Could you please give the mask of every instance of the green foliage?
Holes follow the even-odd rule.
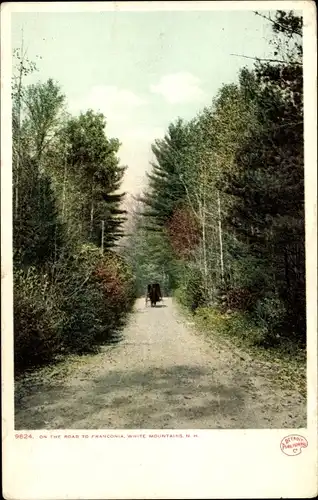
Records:
[[[288,339],[281,339],[276,337],[274,345],[266,343],[267,329],[267,325],[263,327],[256,325],[253,317],[242,312],[224,313],[217,309],[203,308],[198,310],[194,318],[196,326],[209,338],[217,338],[220,344],[229,342],[236,355],[245,359],[245,353],[257,360],[261,369],[263,361],[267,365],[273,366],[273,377],[279,380],[280,384],[289,388],[291,384],[305,396],[307,387],[306,380],[306,350]]]
[[[39,161],[43,153],[48,146],[60,124],[60,117],[63,105],[64,105],[65,97],[62,93],[59,85],[50,78],[46,83],[40,83],[28,86],[24,93],[23,99],[25,115],[24,121],[28,131],[28,136],[31,140],[30,149],[37,161]]]
[[[155,141],[153,148],[156,160],[149,178],[149,186],[143,198],[146,239],[148,230],[156,229],[171,245],[165,256],[168,262],[175,262],[178,270],[174,283],[175,294],[182,304],[193,308],[199,305],[219,306],[223,312],[231,311],[229,332],[245,330],[256,343],[268,346],[291,341],[296,345],[304,345],[306,334],[305,271],[303,119],[302,40],[302,19],[291,12],[277,11],[274,17],[258,14],[270,21],[273,31],[274,57],[267,60],[256,60],[253,70],[241,69],[237,83],[222,86],[212,104],[187,123],[181,120],[170,125],[163,141]],[[147,246],[148,255],[156,252],[157,243],[149,239]]]
[[[180,301],[183,305],[194,310],[199,307],[203,307],[206,301],[206,298],[204,292],[202,275],[195,269],[187,268],[186,273],[183,274],[183,278],[179,288],[176,290],[175,295]]]
[[[62,338],[64,315],[62,311],[60,297],[56,290],[50,281],[48,275],[38,273],[34,267],[29,267],[27,272],[20,270],[16,270],[14,274],[14,338],[15,372],[17,373],[22,370],[37,365],[45,364],[51,361],[58,352],[62,343]]]
[[[162,228],[171,216],[177,204],[185,198],[185,189],[181,179],[188,146],[188,132],[187,127],[180,118],[175,124],[170,124],[166,135],[163,140],[156,140],[152,146],[152,150],[156,160],[152,165],[152,173],[148,174],[149,182],[149,191],[141,198],[145,205],[144,216],[150,218],[150,226],[154,228]]]
[[[286,310],[284,304],[277,295],[271,294],[273,295],[267,296],[256,302],[254,309],[254,316],[257,323],[262,328],[266,331],[266,335],[263,340],[264,345],[273,345],[280,337],[278,333],[280,331],[282,332],[286,316]]]
[[[170,295],[176,284],[179,270],[178,263],[174,257],[169,239],[164,227],[156,231],[148,230],[148,217],[143,218],[143,212],[135,212],[131,222],[132,226],[123,253],[126,259],[132,267],[136,282],[136,292],[138,296],[144,296],[149,282],[159,282],[164,295]]]
[[[81,248],[70,262],[60,264],[61,269],[58,273],[58,278],[56,282],[62,293],[63,299],[63,309],[66,319],[63,330],[63,345],[68,352],[81,353],[95,351],[99,344],[111,341],[114,335],[120,326],[122,318],[131,308],[135,299],[133,277],[128,267],[116,254],[101,255],[100,251],[95,246],[90,244]]]
[[[262,280],[263,304],[268,304],[268,296],[278,296],[277,302],[271,302],[273,311],[277,308],[281,317],[281,321],[268,318],[271,324],[275,323],[277,331],[284,325],[295,335],[304,339],[306,327],[305,314],[304,184],[303,137],[302,72],[300,54],[292,59],[288,58],[285,62],[280,61],[276,64],[257,64],[256,71],[257,90],[251,97],[258,126],[253,126],[236,152],[234,170],[223,175],[223,189],[235,199],[226,217],[230,229],[234,230],[238,239],[247,244],[250,256],[259,260],[260,269],[267,269]],[[279,32],[288,34],[287,23],[292,31],[299,23],[297,18],[278,14]],[[259,285],[254,276],[254,287]]]
[[[180,119],[170,124],[164,139],[155,141],[151,148],[155,157],[147,188],[131,221],[132,225],[120,256],[115,246],[122,234],[126,214],[121,205],[123,198],[120,187],[125,168],[120,165],[117,155],[120,145],[118,140],[106,137],[106,117],[90,110],[75,117],[65,115],[65,99],[59,85],[52,80],[25,88],[22,79],[36,68],[19,53],[13,83],[13,143],[15,306],[15,344],[17,369],[49,361],[62,352],[83,353],[96,350],[100,344],[111,341],[131,308],[136,294],[143,295],[149,281],[160,282],[164,294],[173,293],[184,306],[197,310],[196,316],[229,337],[241,338],[250,345],[269,347],[276,345],[304,345],[306,338],[304,194],[302,43],[302,19],[292,13],[277,11],[274,18],[258,14],[270,20],[273,30],[273,59],[256,61],[253,70],[241,69],[237,82],[222,86],[212,103],[188,122]]]
[[[51,80],[27,87],[23,87],[23,77],[35,68],[20,58],[17,65],[18,75],[13,83],[13,142],[14,218],[13,231],[14,239],[14,308],[15,368],[16,374],[29,368],[54,361],[61,355],[72,353],[82,354],[97,351],[100,344],[114,340],[134,302],[135,296],[134,277],[129,267],[122,258],[111,250],[122,233],[125,212],[120,207],[123,195],[118,193],[125,168],[120,167],[116,154],[119,148],[118,139],[108,139],[105,133],[105,117],[90,111],[74,118],[65,115],[64,97],[59,86]]]
[[[48,269],[46,275],[43,270],[29,267],[27,271],[15,271],[15,366],[18,371],[52,361],[60,354],[97,352],[99,346],[104,343],[112,342],[123,324],[124,317],[131,309],[135,299],[134,278],[128,266],[118,255],[110,253],[104,255],[93,245],[86,245],[70,256],[61,258],[56,264],[53,270]]]
[[[125,211],[120,208],[124,194],[117,194],[126,168],[120,166],[116,155],[120,145],[117,139],[108,139],[105,134],[106,121],[103,115],[90,110],[85,113],[81,113],[79,117],[69,119],[61,133],[61,139],[64,150],[64,161],[57,165],[57,172],[63,185],[63,190],[69,194],[70,190],[77,210],[68,210],[69,219],[71,215],[72,224],[81,225],[81,232],[83,237],[98,245],[101,243],[101,221],[104,221],[105,238],[104,247],[111,247],[123,233],[121,227],[125,219]]]
[[[218,309],[202,308],[198,310],[196,317],[199,324],[209,330],[212,335],[215,331],[225,337],[238,339],[243,343],[253,346],[254,345],[262,345],[266,332],[266,327],[257,326],[250,316],[245,314],[244,312],[221,313]]]
[[[42,265],[46,262],[53,261],[56,255],[60,252],[64,239],[64,231],[63,226],[58,216],[57,202],[52,187],[50,178],[44,173],[40,174],[38,170],[37,165],[34,161],[29,160],[28,165],[28,175],[23,176],[23,184],[21,181],[19,196],[20,200],[19,207],[20,216],[15,222],[13,227],[14,255],[14,259],[16,264],[25,268],[27,266]]]

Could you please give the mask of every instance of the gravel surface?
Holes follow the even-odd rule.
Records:
[[[208,343],[180,313],[171,299],[167,298],[155,308],[145,307],[144,299],[138,299],[134,311],[123,333],[123,340],[116,345],[103,348],[102,352],[94,356],[74,357],[55,366],[37,371],[20,379],[15,385],[15,429],[22,429],[205,429],[230,429],[291,428],[306,427],[306,401],[297,391],[284,389],[267,377],[263,367],[260,374],[258,363],[252,359],[240,357],[235,350],[219,344],[212,336]]]

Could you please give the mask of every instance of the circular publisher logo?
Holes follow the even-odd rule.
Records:
[[[293,434],[287,436],[282,439],[280,445],[281,451],[285,454],[289,456],[293,456],[301,454],[302,448],[307,448],[308,444],[307,439],[302,436],[297,434]]]

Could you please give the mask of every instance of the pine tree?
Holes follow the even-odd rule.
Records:
[[[280,300],[285,310],[283,321],[289,334],[304,340],[305,330],[305,270],[304,203],[303,128],[301,48],[300,19],[290,14],[278,12],[275,21],[274,30],[286,35],[285,42],[276,52],[280,57],[277,62],[257,62],[255,70],[255,80],[256,84],[249,94],[253,101],[257,126],[251,127],[235,157],[236,169],[226,174],[225,191],[236,198],[227,220],[243,243],[247,243],[251,256],[257,257],[268,272],[263,276],[259,275],[262,282],[255,282],[259,300],[263,303],[269,300]],[[242,89],[246,91],[247,83],[242,72],[241,78]],[[297,38],[291,49],[290,34]]]
[[[180,118],[175,124],[170,124],[166,135],[163,140],[156,140],[152,147],[152,151],[155,157],[156,161],[152,163],[152,172],[148,175],[149,183],[146,194],[140,198],[147,207],[143,215],[150,218],[149,226],[155,230],[161,229],[170,218],[176,206],[185,198],[186,194],[181,178],[184,167],[185,157],[188,145],[187,138],[188,138],[187,127]]]
[[[118,140],[107,138],[105,132],[106,121],[103,115],[89,111],[76,118],[71,118],[66,125],[63,135],[66,145],[66,167],[68,179],[74,188],[78,190],[78,199],[74,201],[80,208],[73,216],[81,219],[76,223],[81,225],[83,237],[98,245],[101,244],[102,221],[104,222],[105,238],[105,246],[112,246],[123,233],[122,226],[125,220],[125,211],[120,208],[125,193],[118,193],[125,169],[119,165],[119,161],[116,155],[120,146]]]

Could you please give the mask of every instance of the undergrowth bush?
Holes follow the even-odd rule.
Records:
[[[121,327],[135,300],[134,278],[124,261],[114,253],[101,254],[99,249],[93,245],[85,245],[79,251],[68,257],[64,256],[55,266],[51,273],[41,274],[33,268],[15,273],[14,322],[15,344],[15,364],[16,372],[50,362],[59,354],[75,353],[82,354],[97,351],[100,344],[111,341]]]
[[[48,275],[39,275],[34,268],[29,268],[26,272],[21,270],[14,272],[14,337],[15,371],[19,372],[34,365],[39,365],[47,363],[51,361],[56,353],[60,350],[62,343],[63,324],[65,319],[64,313],[61,307],[61,301],[56,289],[50,281]]]
[[[221,309],[225,312],[229,309],[239,311],[247,311],[251,310],[255,301],[255,294],[250,289],[241,287],[237,287],[226,290],[222,293],[220,293],[220,297],[219,301]]]
[[[187,276],[185,278],[183,283],[175,290],[174,295],[179,302],[184,306],[188,308],[196,309],[203,306],[205,302],[205,300],[202,283],[202,278],[199,273],[192,270],[188,270]]]
[[[228,337],[235,337],[242,340],[245,343],[252,345],[259,345],[263,342],[267,332],[266,328],[258,326],[249,316],[244,313],[237,311],[229,313],[223,313],[217,309],[209,308],[200,308],[197,313],[197,317],[199,322],[213,331]]]
[[[279,332],[282,332],[282,328],[286,317],[286,310],[282,301],[276,295],[272,294],[265,297],[257,302],[253,310],[253,314],[258,325],[266,331],[266,334],[263,339],[263,345],[274,345],[278,343],[278,339],[281,337]]]
[[[136,297],[134,279],[126,263],[117,255],[110,252],[102,257],[94,269],[94,278],[102,297],[103,305],[101,313],[101,317],[104,328],[98,337],[98,342],[106,342],[111,340],[113,332],[115,334],[124,324],[125,317],[132,307]]]
[[[174,291],[174,296],[180,304],[186,307],[188,307],[189,306],[188,301],[186,294],[186,289],[184,285],[182,285]]]

